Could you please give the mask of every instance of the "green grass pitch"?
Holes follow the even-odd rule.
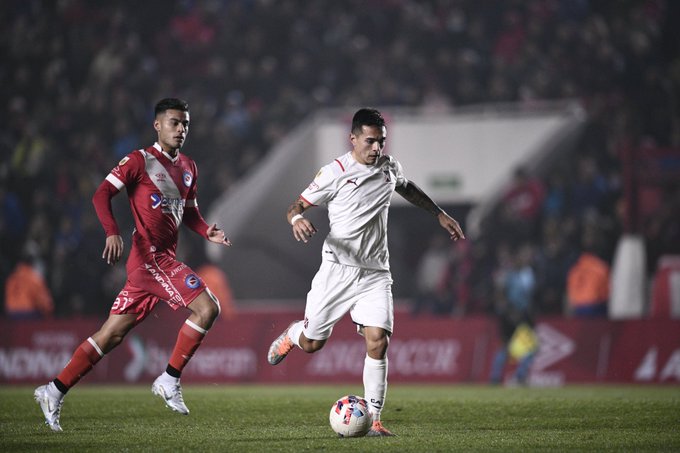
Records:
[[[83,384],[73,390],[65,401],[61,418],[64,433],[53,433],[43,424],[42,413],[32,397],[33,387],[0,387],[0,451],[97,451],[187,451],[292,452],[305,451],[352,452],[551,451],[680,451],[680,389],[675,387],[603,386],[571,386],[563,388],[508,388],[477,386],[391,385],[382,420],[398,437],[338,439],[328,425],[328,413],[335,399],[349,393],[361,394],[361,387],[341,386],[269,386],[225,385],[201,386],[184,383],[184,395],[191,414],[184,417],[167,409],[161,400],[151,394],[149,386],[99,386]]]

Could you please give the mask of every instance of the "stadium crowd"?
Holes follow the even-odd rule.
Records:
[[[359,1],[175,0],[159,3],[119,0],[110,2],[7,0],[1,11],[0,111],[6,125],[0,131],[0,281],[5,282],[20,262],[29,263],[51,292],[56,316],[106,314],[123,272],[102,264],[103,233],[90,202],[97,184],[122,156],[154,139],[148,133],[154,102],[170,94],[189,100],[192,116],[190,152],[201,168],[200,193],[204,208],[256,164],[269,149],[303,118],[318,108],[356,105],[405,106],[441,111],[478,103],[531,102],[548,99],[579,99],[589,114],[588,126],[574,153],[555,163],[546,173],[535,174],[517,168],[516,179],[478,237],[466,245],[456,245],[441,262],[443,279],[434,285],[437,314],[490,312],[507,279],[502,277],[518,267],[516,256],[529,257],[528,270],[533,276],[532,298],[539,313],[563,314],[570,269],[587,252],[599,266],[611,266],[616,241],[625,227],[622,157],[624,150],[680,147],[680,31],[673,22],[680,12],[677,2],[658,0],[596,1],[580,0],[370,0]],[[680,192],[676,183],[649,188],[640,229],[649,241],[649,274],[663,253],[680,252]],[[663,155],[677,166],[678,151]]]

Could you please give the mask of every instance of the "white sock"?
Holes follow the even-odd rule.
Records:
[[[51,396],[59,399],[60,401],[65,395],[55,386],[54,382],[50,382],[47,387],[47,391],[50,395]]]
[[[364,397],[368,402],[374,421],[379,421],[381,413],[385,400],[387,384],[388,361],[387,357],[381,360],[377,360],[366,355],[363,372],[364,393]]]
[[[291,340],[293,344],[300,348],[300,336],[304,328],[304,321],[298,321],[290,327],[288,331],[288,335]]]

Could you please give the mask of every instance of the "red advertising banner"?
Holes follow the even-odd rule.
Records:
[[[538,320],[536,327],[540,347],[531,368],[529,384],[539,386],[558,386],[571,383],[623,383],[680,384],[680,320],[641,320],[619,321],[552,318]],[[338,324],[324,349],[312,355],[296,349],[278,366],[269,366],[265,356],[270,343],[299,313],[241,313],[234,321],[218,320],[183,374],[183,381],[195,383],[317,383],[346,382],[353,379],[360,383],[365,353],[364,343],[348,316]],[[486,317],[456,318],[413,317],[404,313],[397,313],[394,334],[389,347],[389,380],[393,383],[480,383],[488,382],[492,359],[500,345],[495,319]],[[18,321],[0,320],[0,384],[40,383],[54,378],[70,358],[76,347],[99,328],[102,321],[96,318],[46,321]],[[92,383],[150,382],[165,368],[178,331],[187,314],[159,306],[147,320],[131,332],[120,346],[104,358],[83,381]],[[507,366],[506,375],[511,376],[513,364]]]

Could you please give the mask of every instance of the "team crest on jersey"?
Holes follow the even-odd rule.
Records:
[[[123,158],[119,161],[119,166],[123,166],[131,159],[127,156]]]
[[[196,275],[194,274],[189,274],[185,279],[185,283],[187,287],[191,289],[195,289],[199,287],[200,283],[200,281]]]
[[[189,171],[185,171],[183,174],[183,182],[186,187],[190,187],[193,179],[192,175]]]

